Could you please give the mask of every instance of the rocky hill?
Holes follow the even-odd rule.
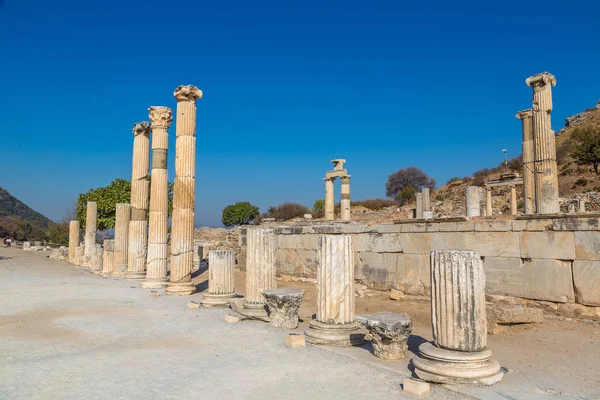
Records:
[[[27,221],[32,225],[45,229],[49,227],[52,221],[40,213],[34,210],[13,196],[4,188],[0,186],[0,217],[17,217],[21,220]]]

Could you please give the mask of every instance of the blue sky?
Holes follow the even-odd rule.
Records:
[[[220,1],[180,0],[160,1],[0,0],[0,159],[4,167],[0,184],[28,205],[57,221],[81,192],[107,184],[116,177],[131,178],[132,123],[146,120],[149,105],[177,106],[172,91],[180,84],[195,84],[205,93],[198,103],[196,226],[218,226],[224,206],[246,200],[264,209],[289,200],[309,206],[324,195],[323,177],[331,158],[346,158],[352,181],[352,199],[383,197],[388,174],[412,164],[421,168],[442,184],[452,176],[464,176],[502,161],[504,147],[512,157],[520,153],[520,122],[513,117],[517,111],[531,106],[531,92],[524,79],[545,70],[555,74],[553,129],[560,130],[566,117],[593,106],[600,97],[600,55],[597,32],[599,1],[410,2],[392,1]],[[170,130],[169,174],[174,174],[174,123]]]

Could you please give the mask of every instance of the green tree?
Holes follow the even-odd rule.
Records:
[[[320,199],[318,200],[316,200],[313,205],[313,212],[319,214],[324,212],[325,203],[324,200]]]
[[[418,191],[415,187],[411,185],[406,185],[408,186],[403,187],[397,195],[396,194],[395,200],[399,202],[399,203],[403,205],[407,203],[413,199]]]
[[[600,158],[600,129],[596,129],[590,127],[586,128],[573,130],[573,138],[576,144],[573,149],[572,157],[580,164],[585,165],[592,165],[596,174],[599,174]]]
[[[51,225],[48,232],[48,236],[50,241],[55,244],[68,245],[69,237],[69,224],[64,222],[56,223]]]
[[[250,204],[249,202],[239,202],[232,205],[229,205],[223,209],[222,218],[222,222],[224,226],[229,227],[239,225],[245,225],[251,223],[259,214],[259,208]]]
[[[410,194],[414,196],[414,192],[421,190],[424,187],[430,188],[430,190],[434,190],[436,183],[434,179],[430,177],[420,169],[416,167],[406,167],[408,168],[401,169],[390,175],[386,184],[386,196],[398,201],[402,203],[411,198],[406,196]]]

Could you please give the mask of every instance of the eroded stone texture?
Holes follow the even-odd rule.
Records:
[[[317,315],[316,320],[312,320],[305,332],[306,339],[309,343],[342,346],[350,346],[364,343],[364,337],[355,319],[354,280],[353,254],[351,237],[347,235],[321,235],[319,239],[317,277],[318,292],[317,301]]]
[[[104,240],[104,244],[103,263],[101,275],[106,277],[112,274],[115,268],[114,261],[114,240]]]
[[[129,203],[118,203],[116,206],[115,229],[114,258],[114,268],[111,275],[115,277],[120,277],[123,266],[127,267],[128,255],[128,238],[129,224],[131,216],[131,208]]]
[[[92,258],[94,254],[95,250],[96,239],[97,219],[97,202],[87,202],[86,213],[85,242],[85,250],[83,264],[89,267],[89,262]]]
[[[170,276],[165,293],[169,295],[189,295],[197,291],[191,280],[193,265],[195,186],[196,134],[196,100],[202,98],[202,92],[195,86],[190,85],[186,86],[180,86],[173,92],[177,102],[176,137],[176,154],[174,191],[171,242],[171,253]]]
[[[522,149],[523,171],[523,188],[524,210],[524,214],[535,214],[535,164],[534,139],[532,127],[532,109],[527,109],[517,113],[515,117],[522,121]]]
[[[480,209],[480,188],[476,186],[466,186],[466,217],[479,217],[481,212]]]
[[[240,313],[247,318],[268,321],[268,315],[266,307],[266,303],[263,293],[266,290],[276,289],[275,242],[275,237],[273,229],[269,228],[249,228],[247,232],[246,293],[246,300]]]
[[[407,341],[412,331],[412,320],[406,313],[380,312],[380,313],[361,315],[356,317],[357,322],[362,324],[369,330],[373,347],[374,353],[377,357],[384,359],[392,359],[396,360],[405,358],[408,347]]]
[[[98,244],[96,244],[94,250],[94,254],[93,254],[90,267],[92,272],[97,275],[101,273],[103,265],[103,250],[102,245]]]
[[[127,279],[144,279],[145,275],[146,253],[146,242],[148,227],[146,220],[141,221],[130,221],[129,226],[128,260],[128,266],[127,273],[125,277]]]
[[[69,226],[69,236],[68,257],[68,261],[74,264],[75,262],[76,250],[79,245],[80,231],[80,224],[78,220],[71,220]]]
[[[270,323],[272,326],[283,329],[295,329],[298,325],[299,315],[299,311],[304,295],[304,290],[297,290],[284,288],[284,289],[265,290],[263,294],[268,308]]]
[[[208,265],[209,275],[208,292],[204,294],[201,304],[205,307],[228,307],[230,299],[236,297],[235,286],[235,263],[234,250],[211,250],[208,255],[209,260]]]

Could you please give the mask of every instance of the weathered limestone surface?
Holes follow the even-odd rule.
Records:
[[[351,221],[351,210],[350,187],[350,176],[346,176],[341,178],[341,199],[340,203],[341,209],[341,221]]]
[[[168,237],[168,178],[167,163],[168,141],[168,130],[172,121],[172,111],[169,107],[155,106],[149,108],[149,118],[152,124],[152,173],[149,210],[148,244],[145,280],[140,285],[145,288],[164,288],[167,284]]]
[[[263,293],[269,313],[270,324],[275,327],[288,330],[297,328],[299,317],[299,311],[304,295],[304,290],[284,289],[265,290]]]
[[[94,251],[91,262],[90,268],[93,273],[97,275],[101,273],[103,266],[103,250],[102,245],[98,244],[96,244],[94,250]]]
[[[127,279],[143,279],[145,275],[146,253],[148,229],[146,216],[148,209],[149,181],[148,182],[150,151],[150,134],[151,130],[149,122],[145,122],[135,123],[132,132],[134,136],[132,166],[131,191],[131,213],[130,224],[128,232],[128,268],[126,276]]]
[[[485,257],[484,266],[486,281],[486,293],[498,295],[512,296],[519,297],[523,297],[523,264],[521,258],[517,257]]]
[[[131,216],[131,206],[127,203],[116,203],[115,229],[114,260],[114,268],[112,275],[116,277],[121,275],[121,271],[123,267],[127,268],[128,254],[128,238],[129,224]]]
[[[423,212],[427,212],[431,211],[430,198],[430,189],[426,187],[425,186],[422,190],[422,210]]]
[[[481,211],[480,210],[480,188],[476,186],[466,186],[466,217],[476,217],[480,216]]]
[[[551,214],[560,212],[556,155],[555,134],[551,126],[550,115],[553,108],[551,87],[556,85],[556,80],[554,76],[546,72],[526,78],[526,85],[533,88],[532,127],[534,140],[535,184],[536,192],[535,197],[537,214]]]
[[[317,278],[318,285],[317,312],[316,320],[312,320],[305,332],[306,340],[310,343],[343,346],[349,346],[364,343],[364,336],[361,332],[355,320],[354,282],[353,254],[351,237],[347,235],[323,235],[319,238]]]
[[[165,293],[171,295],[189,295],[197,291],[191,280],[191,274],[193,266],[195,186],[196,132],[196,108],[195,101],[202,98],[202,92],[193,85],[180,86],[173,92],[177,102],[176,137],[176,156],[172,222],[170,278]]]
[[[416,218],[418,219],[422,219],[423,207],[423,194],[421,193],[415,193],[416,205]]]
[[[573,285],[573,274],[571,268],[571,262],[551,259],[525,259],[523,266],[523,297],[538,300],[547,300],[561,303],[575,300]]]
[[[266,290],[276,289],[275,246],[275,237],[273,229],[269,228],[253,228],[247,230],[246,295],[246,300],[240,313],[247,318],[268,321],[268,316],[265,299],[262,293]]]
[[[523,188],[524,210],[525,214],[535,214],[535,164],[534,137],[532,127],[532,110],[529,109],[518,112],[515,117],[522,121],[522,149],[523,171]]]
[[[558,232],[547,231],[543,232],[523,232],[520,236],[521,258],[537,258],[548,259],[571,260],[575,260],[575,245],[573,232]],[[541,245],[543,243],[546,245]]]
[[[415,374],[423,380],[441,383],[474,383],[491,385],[502,379],[499,363],[491,358],[491,351],[486,348],[487,336],[487,327],[485,293],[485,278],[481,258],[477,252],[465,250],[438,250],[431,252],[431,274],[432,288],[431,293],[432,309],[433,344],[428,342],[419,346],[419,354],[413,360]]]
[[[233,250],[211,250],[208,255],[209,261],[209,275],[208,292],[204,293],[204,297],[201,301],[202,306],[207,307],[228,307],[230,299],[236,297],[235,286],[235,259]]]
[[[80,231],[80,224],[78,220],[71,220],[69,226],[69,236],[68,259],[69,263],[75,263],[76,250],[79,245]]]
[[[363,324],[369,331],[374,352],[377,357],[384,359],[391,359],[396,360],[405,358],[408,348],[407,342],[412,330],[412,320],[406,313],[380,312],[380,313],[361,315],[356,317],[357,322]]]
[[[335,216],[334,211],[335,204],[334,203],[334,178],[324,178],[325,184],[325,219],[333,221]]]
[[[85,248],[84,259],[83,263],[87,266],[89,266],[89,262],[92,258],[94,254],[95,250],[96,239],[97,219],[97,202],[87,202],[86,213],[85,244]]]
[[[114,262],[114,240],[104,240],[103,264],[102,269],[101,275],[104,277],[110,276],[114,271],[115,267]]]

